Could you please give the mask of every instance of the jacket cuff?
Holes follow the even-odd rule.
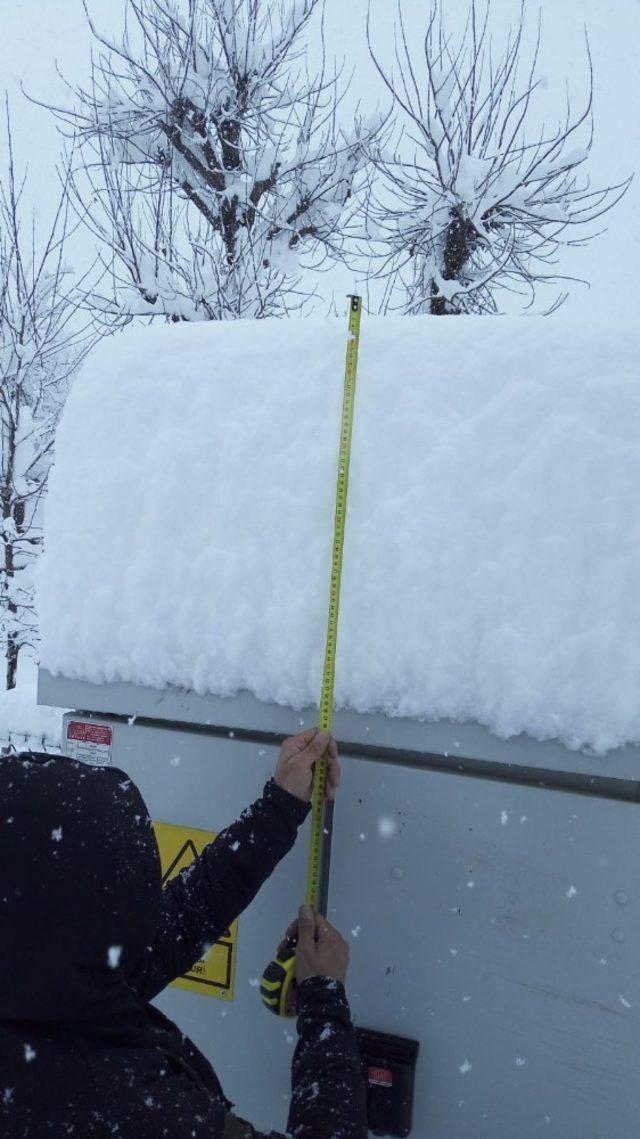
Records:
[[[314,975],[303,980],[298,986],[298,1012],[307,1012],[320,1005],[332,1005],[335,1010],[340,1012],[350,1020],[350,1010],[344,986],[342,982],[332,977],[324,975]]]
[[[311,810],[311,803],[307,803],[277,785],[272,777],[265,785],[263,794],[265,799],[269,800],[284,813],[289,821],[298,828],[307,817]]]

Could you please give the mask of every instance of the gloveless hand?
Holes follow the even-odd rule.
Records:
[[[298,983],[312,976],[328,976],[344,984],[349,960],[349,946],[338,930],[312,908],[307,905],[300,906],[298,921],[292,924],[287,931],[287,944],[296,943],[296,979]]]
[[[314,763],[324,757],[327,763],[326,798],[333,801],[340,779],[340,765],[338,759],[337,743],[329,733],[321,732],[314,727],[285,740],[282,745],[274,777],[275,784],[305,802],[309,802],[312,795]]]

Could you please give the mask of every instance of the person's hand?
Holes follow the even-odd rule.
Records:
[[[274,777],[275,784],[307,803],[311,800],[313,781],[313,765],[324,756],[327,762],[326,799],[333,800],[340,781],[340,769],[336,742],[327,732],[319,732],[317,728],[312,728],[285,740],[282,745]]]
[[[349,960],[349,946],[339,932],[322,915],[316,914],[311,907],[304,905],[300,907],[298,921],[293,923],[286,932],[285,944],[293,945],[297,937],[296,960],[296,979],[298,984],[311,976],[326,976],[336,979],[344,984]]]

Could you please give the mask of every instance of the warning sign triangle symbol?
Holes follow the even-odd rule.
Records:
[[[176,855],[167,867],[161,881],[163,885],[174,876],[189,865],[194,859],[198,857],[198,852],[192,840],[188,839],[183,844]]]

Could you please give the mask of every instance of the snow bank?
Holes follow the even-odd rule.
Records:
[[[23,676],[14,689],[7,691],[0,691],[0,748],[11,746],[17,751],[29,748],[42,751],[58,751],[61,744],[63,711],[57,708],[38,706],[37,701],[35,667],[27,677]]]
[[[637,328],[603,321],[585,328],[562,314],[547,318],[363,318],[336,688],[338,706],[412,717],[476,719],[500,735],[524,732],[602,751],[640,738],[640,508],[640,335]],[[343,320],[176,325],[129,331],[100,346],[73,387],[60,430],[47,510],[46,549],[39,575],[39,607],[44,640],[43,664],[53,672],[98,682],[121,680],[227,695],[246,688],[262,699],[300,707],[317,702],[322,669],[346,330]]]

